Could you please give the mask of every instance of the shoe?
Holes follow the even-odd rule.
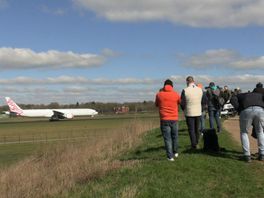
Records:
[[[264,161],[264,155],[259,155],[258,158],[259,161]]]
[[[251,156],[244,156],[244,160],[249,163],[251,162]]]
[[[179,155],[180,154],[176,153],[173,155],[177,158]]]
[[[175,161],[174,158],[167,158],[168,161]]]

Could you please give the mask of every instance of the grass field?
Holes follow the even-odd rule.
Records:
[[[256,161],[249,164],[241,160],[241,147],[234,142],[226,131],[219,135],[220,146],[224,148],[219,154],[209,153],[204,153],[200,148],[196,151],[190,151],[189,140],[185,123],[181,121],[179,138],[180,142],[180,149],[179,158],[174,162],[169,162],[166,160],[163,142],[159,129],[153,131],[146,136],[143,143],[139,147],[135,148],[130,152],[122,156],[119,160],[126,161],[136,161],[140,163],[131,168],[123,168],[113,172],[102,178],[97,179],[88,183],[82,184],[68,193],[67,197],[75,198],[80,197],[175,197],[209,197],[231,197],[235,198],[240,197],[264,197],[264,163]],[[199,145],[202,146],[202,141]]]
[[[95,119],[87,119],[83,118],[74,120],[58,122],[48,122],[44,120],[20,119],[8,121],[1,119],[0,128],[0,134],[6,136],[29,135],[34,134],[38,136],[44,132],[48,141],[42,142],[7,144],[0,145],[0,165],[5,166],[0,173],[0,191],[6,193],[6,197],[20,197],[19,191],[26,197],[61,197],[152,197],[233,197],[264,197],[264,163],[255,160],[249,164],[240,159],[242,155],[240,145],[234,142],[226,131],[219,135],[219,142],[222,149],[220,153],[206,153],[199,149],[195,151],[190,150],[190,143],[186,125],[183,121],[179,123],[179,138],[180,144],[179,157],[174,163],[166,160],[163,140],[159,128],[150,131],[146,134],[136,132],[144,130],[139,122],[131,125],[131,121],[136,119],[145,122],[151,120],[159,124],[157,115],[127,116],[119,115],[112,117],[99,117]],[[72,135],[63,141],[49,141],[61,136],[67,137],[66,133]],[[24,161],[21,159],[26,158],[36,151],[40,152],[33,158]],[[85,134],[85,139],[71,139],[70,137],[78,137]],[[44,152],[47,145],[56,146]],[[134,136],[143,138],[141,142],[137,138],[133,140]],[[91,146],[87,141],[91,137]],[[57,148],[58,142],[63,142]],[[118,131],[121,127],[126,130]],[[202,147],[202,140],[199,146]],[[101,145],[96,143],[101,141]],[[13,191],[15,185],[17,189]]]
[[[131,115],[98,116],[93,118],[87,117],[76,118],[72,120],[64,120],[56,122],[50,122],[45,118],[4,118],[0,119],[0,167],[9,165],[42,149],[48,144],[55,144],[59,141],[79,141],[86,140],[95,141],[102,136],[107,136],[112,129],[117,129],[124,126],[133,119],[157,119],[157,115],[153,114],[140,114],[134,115]]]
[[[25,134],[30,130],[45,129],[51,131],[72,131],[74,135],[78,135],[82,132],[92,133],[83,139],[76,139],[70,138],[63,141],[51,141],[53,136],[45,143],[39,142],[29,143],[38,148],[36,153],[31,155],[34,149],[29,147],[22,147],[29,144],[9,143],[2,144],[7,147],[11,153],[18,146],[16,154],[12,153],[18,159],[11,159],[11,162],[6,163],[10,156],[5,153],[2,160],[5,166],[0,169],[0,191],[1,197],[10,197],[14,198],[27,197],[49,197],[60,194],[63,194],[74,187],[79,183],[83,183],[103,176],[112,171],[125,167],[133,166],[135,162],[128,162],[117,160],[123,153],[140,144],[142,135],[156,127],[159,124],[157,116],[152,117],[140,116],[140,119],[134,116],[130,117],[122,116],[111,118],[102,118],[94,119],[89,123],[84,119],[67,122],[48,123],[41,121],[16,122],[12,122],[8,127],[15,127],[9,131],[14,133],[14,129],[19,128],[18,133],[22,128]]]

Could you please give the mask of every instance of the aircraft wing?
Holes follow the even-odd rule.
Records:
[[[54,120],[65,119],[65,118],[69,119],[73,118],[73,115],[69,113],[64,112],[56,110],[53,110],[53,114],[50,119],[50,120]]]
[[[65,117],[63,112],[53,110],[53,114],[51,118],[56,118],[54,119],[58,118],[56,119],[63,119],[67,117]]]

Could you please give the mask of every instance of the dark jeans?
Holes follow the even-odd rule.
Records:
[[[190,138],[192,148],[196,148],[197,145],[199,141],[199,134],[200,120],[200,116],[192,117],[187,117],[186,115],[186,121],[188,128],[188,130]]]
[[[178,121],[172,121],[162,120],[160,124],[161,131],[164,139],[166,153],[168,158],[173,158],[175,153],[179,152],[178,151]]]
[[[221,124],[219,116],[220,118],[220,110],[210,109],[208,110],[209,116],[209,121],[211,130],[213,127],[214,129],[214,119],[216,122],[218,132],[222,131],[221,130]]]

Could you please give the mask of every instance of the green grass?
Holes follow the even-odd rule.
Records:
[[[61,196],[74,198],[81,197],[185,197],[229,197],[263,197],[264,191],[264,163],[256,161],[249,164],[239,159],[242,155],[240,145],[234,143],[229,134],[225,131],[219,135],[219,142],[222,150],[219,154],[211,153],[206,153],[199,149],[196,151],[190,151],[190,142],[185,123],[180,121],[179,143],[180,141],[179,158],[172,162],[167,161],[163,147],[163,139],[158,128],[148,133],[144,138],[144,142],[137,148],[123,156],[120,160],[129,162],[135,161],[139,161],[140,163],[131,167],[123,168],[117,171],[113,172],[102,178],[96,179],[84,184],[80,184],[66,195]],[[202,146],[202,140],[199,145]]]
[[[9,166],[14,163],[30,155],[35,152],[42,147],[38,144],[26,143],[28,144],[22,144],[4,145],[0,145],[0,167],[5,167]]]
[[[39,137],[46,137],[50,138],[73,135],[74,137],[86,134],[92,132],[104,131],[108,129],[116,128],[124,125],[129,122],[133,119],[137,118],[144,119],[149,119],[149,115],[144,117],[144,115],[133,115],[135,116],[127,115],[120,115],[118,116],[112,116],[110,117],[106,116],[102,116],[94,118],[78,118],[71,120],[64,120],[56,122],[50,122],[46,119],[40,118],[14,118],[4,119],[0,120],[0,142],[5,141],[2,139],[10,140],[14,140],[19,137],[23,139],[27,139],[27,136],[30,137],[34,136]],[[157,114],[155,117],[152,115],[151,119],[157,119]]]
[[[111,130],[119,128],[130,122],[135,118],[139,117],[142,119],[157,119],[157,115],[127,115],[105,116],[100,116],[92,118],[76,118],[72,120],[65,120],[57,122],[49,122],[48,119],[42,118],[2,118],[0,121],[0,167],[8,166],[28,156],[33,154],[44,147],[51,144],[56,144],[59,142],[54,140],[62,139],[66,141],[82,141],[82,137],[91,141],[97,141],[102,136],[111,135]],[[81,137],[78,139],[73,139],[77,137]],[[30,141],[26,143],[23,141]]]

